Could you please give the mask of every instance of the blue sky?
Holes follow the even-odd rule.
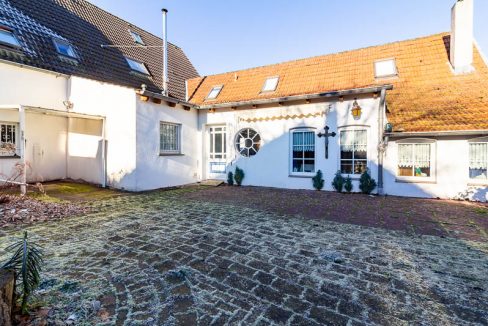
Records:
[[[423,36],[450,30],[450,10],[455,0],[302,0],[177,0],[89,0],[94,4],[116,15],[157,35],[161,34],[161,8],[166,7],[169,11],[169,40],[182,47],[201,75],[212,74],[330,53]],[[475,37],[485,54],[488,55],[488,0],[475,0]]]

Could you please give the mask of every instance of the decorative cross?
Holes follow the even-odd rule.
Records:
[[[329,133],[329,129],[331,129],[327,126],[325,126],[324,131],[325,129],[325,133],[319,133],[318,136],[319,138],[324,137],[325,137],[325,158],[328,159],[328,151],[329,141],[329,137],[335,137],[337,133],[333,132]]]

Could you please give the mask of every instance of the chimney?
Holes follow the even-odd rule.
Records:
[[[474,13],[473,4],[473,0],[457,0],[451,11],[451,30],[450,53],[450,58],[451,64],[456,74],[464,74],[474,71],[473,62],[473,44],[474,40],[473,33],[473,19]]]
[[[168,48],[167,27],[167,16],[168,10],[166,9],[162,9],[163,17],[163,71],[163,91],[162,93],[164,96],[168,96]]]

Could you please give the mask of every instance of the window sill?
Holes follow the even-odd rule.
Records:
[[[159,153],[159,156],[184,156],[184,154],[180,153]]]
[[[430,184],[434,184],[438,183],[436,181],[432,179],[422,178],[397,178],[396,177],[395,182],[400,183],[413,183]]]
[[[488,180],[476,180],[472,179],[466,184],[469,186],[488,186]]]
[[[17,155],[12,155],[14,156],[0,156],[0,159],[20,159],[21,157]]]
[[[310,175],[304,174],[289,174],[289,177],[294,178],[312,178],[316,175],[314,174],[308,174]]]

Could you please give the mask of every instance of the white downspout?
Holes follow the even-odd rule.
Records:
[[[163,70],[163,94],[164,96],[168,96],[169,92],[168,91],[168,46],[167,25],[167,16],[168,10],[163,8],[162,10],[163,16]]]
[[[19,112],[19,118],[20,140],[20,149],[21,159],[23,167],[22,178],[22,183],[20,187],[22,196],[23,195],[25,195],[27,190],[27,185],[26,187],[27,179],[27,169],[25,153],[26,152],[25,147],[26,147],[25,132],[25,109],[23,106],[19,106],[18,110]]]
[[[107,179],[107,172],[106,167],[107,163],[106,156],[106,133],[105,129],[106,123],[106,119],[105,116],[102,120],[102,146],[101,153],[102,173],[102,187],[104,188],[106,187]]]

